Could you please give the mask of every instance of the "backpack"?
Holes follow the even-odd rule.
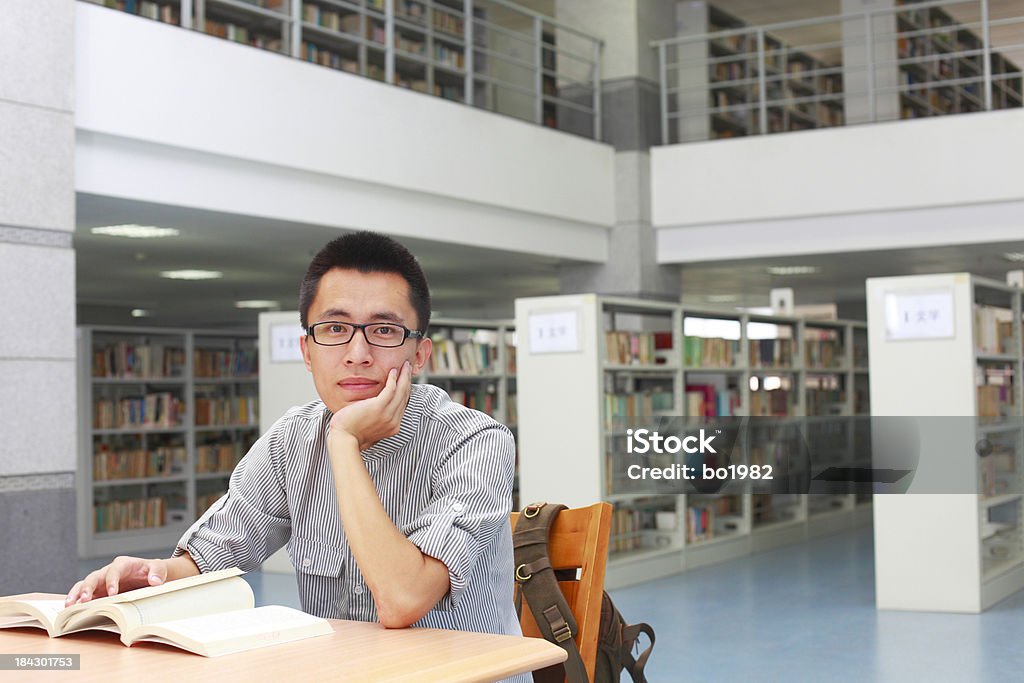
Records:
[[[552,569],[548,555],[548,536],[555,517],[566,505],[537,503],[526,507],[518,519],[513,534],[517,584],[516,601],[517,613],[521,616],[523,595],[544,638],[568,651],[568,658],[563,665],[557,665],[533,672],[535,683],[560,683],[564,679],[571,683],[619,683],[621,671],[628,671],[634,683],[647,683],[644,668],[654,646],[655,634],[651,626],[645,623],[629,625],[624,620],[607,593],[603,593],[593,682],[588,681],[587,674],[574,638],[578,632],[578,625],[558,584],[558,572]],[[633,657],[632,650],[639,647],[640,634],[646,634],[651,643],[637,658]],[[574,572],[566,580],[576,579]]]

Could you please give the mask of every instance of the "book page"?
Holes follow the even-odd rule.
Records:
[[[125,592],[112,596],[97,598],[85,603],[74,605],[63,610],[56,620],[55,628],[63,633],[75,616],[86,612],[95,613],[100,613],[105,606],[135,601],[189,589],[199,586],[223,581],[229,578],[239,576],[244,573],[238,568],[230,569],[207,573],[168,582],[158,586],[150,586]],[[115,615],[119,612],[107,610],[104,614]]]
[[[101,604],[95,609],[78,613],[65,620],[62,625],[64,634],[95,628],[125,633],[142,625],[209,614],[222,611],[251,609],[254,604],[253,593],[247,582],[238,576],[192,587],[184,591],[169,592],[130,602]]]
[[[0,623],[0,628],[17,627],[36,627],[46,629],[50,634],[57,616],[64,608],[63,600],[57,599],[55,600],[32,600],[0,601],[0,617],[12,616],[18,618],[9,620],[4,618]]]
[[[148,641],[168,643],[207,656],[218,656],[321,635],[334,633],[329,621],[286,607],[273,605],[251,609],[232,611],[144,626],[134,630],[124,636],[128,642]]]

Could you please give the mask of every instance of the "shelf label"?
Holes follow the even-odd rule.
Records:
[[[954,293],[952,289],[926,290],[885,293],[886,340],[906,340],[948,338],[954,337]]]
[[[579,310],[574,310],[537,313],[529,313],[529,353],[536,354],[576,352],[580,351],[579,327]]]
[[[300,337],[304,336],[305,332],[299,325],[291,324],[270,325],[271,339],[271,362],[275,363],[290,362],[303,362],[300,344]]]

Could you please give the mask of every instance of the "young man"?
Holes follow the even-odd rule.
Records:
[[[231,475],[229,490],[182,536],[171,559],[120,558],[75,584],[67,596],[67,604],[235,565],[251,571],[285,543],[295,568],[303,610],[322,617],[377,621],[388,627],[420,626],[511,634],[521,633],[513,605],[513,563],[509,517],[514,465],[514,444],[510,431],[487,416],[452,402],[440,388],[410,382],[426,363],[432,348],[426,334],[430,313],[429,290],[417,260],[402,246],[386,236],[364,232],[338,237],[315,255],[299,291],[303,357],[321,400],[286,412],[256,443]]]

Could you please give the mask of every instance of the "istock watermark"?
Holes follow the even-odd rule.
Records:
[[[762,493],[826,494],[895,493],[976,494],[993,505],[1016,500],[1024,493],[1024,423],[1020,416],[817,416],[691,417],[664,415],[615,419],[605,428],[606,484],[611,495],[699,493],[703,494]]]

